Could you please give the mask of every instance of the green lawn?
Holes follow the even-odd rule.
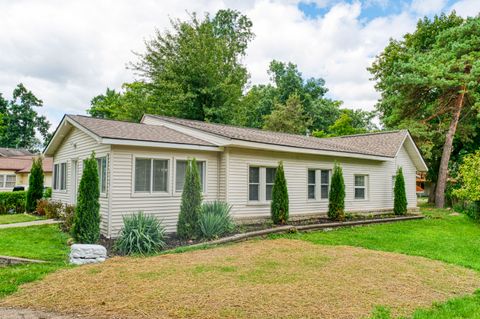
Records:
[[[464,215],[456,216],[449,215],[453,212],[446,209],[442,210],[431,208],[423,204],[421,209],[426,218],[421,220],[338,229],[326,232],[318,232],[278,235],[273,237],[302,239],[316,244],[327,245],[346,245],[426,257],[431,259],[435,259],[480,271],[480,226]],[[452,300],[444,304],[434,306],[430,309],[417,311],[412,318],[418,319],[429,318],[480,318],[480,295],[475,295]],[[388,312],[379,309],[372,318],[378,319],[389,318]]]
[[[7,215],[0,215],[0,224],[8,224],[33,221],[38,220],[44,219],[42,217],[24,214],[9,214]]]
[[[67,267],[66,260],[68,249],[66,244],[67,236],[60,231],[57,225],[45,225],[43,226],[38,226],[4,229],[0,229],[0,255],[14,256],[49,261],[45,264],[30,264],[4,267],[0,267],[0,297],[10,294],[16,291],[19,285],[42,278],[46,274],[63,267]]]

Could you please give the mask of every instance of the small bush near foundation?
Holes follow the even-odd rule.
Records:
[[[62,222],[60,225],[61,230],[66,233],[70,233],[72,228],[74,219],[75,207],[74,205],[66,204],[64,204],[64,206],[59,218]]]
[[[199,225],[200,237],[206,239],[212,239],[220,237],[225,234],[231,232],[236,227],[230,214],[231,207],[228,203],[220,201],[214,201],[212,202],[206,202],[202,204],[200,211],[199,222],[198,220]]]
[[[395,215],[405,215],[407,212],[407,201],[406,194],[404,177],[403,172],[401,166],[397,171],[395,179],[394,192],[394,211]]]
[[[139,213],[123,217],[123,221],[124,225],[120,232],[120,235],[115,244],[115,250],[124,255],[131,255],[135,254],[146,255],[158,252],[165,247],[165,231],[159,220],[153,216],[147,215],[140,211]]]

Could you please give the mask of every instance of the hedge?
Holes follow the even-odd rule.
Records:
[[[0,214],[15,213],[19,214],[20,213],[24,213],[25,211],[26,195],[26,191],[18,191],[14,192],[0,192]]]

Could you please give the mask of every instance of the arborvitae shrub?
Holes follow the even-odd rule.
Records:
[[[271,212],[271,217],[274,224],[284,224],[288,222],[289,216],[289,201],[287,185],[284,172],[283,164],[284,163],[280,162],[277,168],[273,187],[272,191]]]
[[[98,241],[100,234],[100,227],[99,180],[97,163],[94,152],[92,152],[91,156],[82,163],[84,163],[84,167],[79,187],[78,194],[77,205],[75,209],[74,221],[72,229],[72,235],[77,243],[93,244]]]
[[[183,190],[179,217],[177,225],[177,234],[180,238],[187,239],[194,239],[199,232],[198,222],[202,200],[202,188],[196,160],[194,159],[187,161],[185,176],[185,180]]]
[[[394,214],[397,215],[405,215],[407,212],[407,202],[405,186],[405,182],[402,169],[400,166],[397,171],[395,179],[394,192]]]
[[[26,212],[30,213],[34,212],[37,206],[37,201],[42,199],[44,190],[44,174],[42,166],[42,161],[41,157],[37,157],[39,158],[34,159],[32,165],[29,178],[29,186],[27,191],[26,200]]]
[[[328,217],[333,220],[343,220],[345,216],[344,214],[345,204],[345,188],[343,174],[341,166],[339,164],[335,163],[331,180],[331,185],[330,189],[329,196]]]

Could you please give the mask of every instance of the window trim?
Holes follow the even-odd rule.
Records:
[[[171,196],[171,170],[172,172],[171,165],[171,158],[163,156],[141,155],[133,155],[132,160],[132,170],[131,193],[131,197],[160,197]],[[136,159],[143,159],[150,160],[150,186],[149,191],[135,191],[136,167]],[[153,160],[163,160],[167,161],[167,191],[153,191]]]
[[[326,185],[327,184],[322,184],[321,179],[321,172],[324,171],[328,171],[329,175],[328,184],[328,195],[330,194],[331,183],[332,173],[333,168],[323,167],[308,167],[307,170],[307,177],[306,185],[307,183],[306,194],[306,198],[308,202],[327,202],[329,199],[329,195],[325,198],[321,198],[321,191],[322,185]],[[308,184],[308,171],[315,171],[315,198],[313,199],[308,197],[308,186],[313,184]]]
[[[307,168],[307,200],[310,201],[317,201],[318,196],[317,195],[317,182],[318,178],[317,177],[317,173],[318,169],[314,168]],[[313,184],[309,182],[309,173],[313,170],[315,179]],[[314,187],[314,197],[312,198],[309,197],[309,187],[313,185]]]
[[[176,187],[177,165],[177,161],[186,161],[191,160],[194,158],[192,157],[174,157],[173,160],[174,162],[173,167],[174,165],[174,170],[172,171],[173,177],[172,191],[175,196],[181,196],[183,189],[181,190],[177,190]],[[205,158],[199,158],[195,157],[197,163],[202,162],[204,167],[203,168],[203,179],[204,183],[202,189],[202,195],[206,196],[208,194],[207,191],[207,184],[208,184],[207,180],[208,172],[207,174],[208,168],[208,160]]]
[[[58,192],[67,193],[68,189],[68,177],[67,179],[68,171],[68,164],[65,160],[64,162],[60,162],[54,163],[53,170],[53,189],[51,190]],[[65,165],[65,174],[62,175],[62,165]],[[61,188],[62,182],[64,178],[64,182],[65,188]],[[55,170],[55,167],[58,167],[58,171]],[[58,181],[57,179],[58,176]]]
[[[13,174],[3,173],[5,174],[0,174],[0,175],[2,179],[0,182],[0,189],[13,189],[13,187],[17,186],[17,179],[16,181],[17,176],[14,172]],[[13,176],[15,180],[14,181],[14,185],[12,186],[7,186],[7,178]]]
[[[247,168],[247,192],[246,197],[247,205],[255,206],[270,205],[271,201],[266,199],[266,168],[272,168],[277,169],[279,164],[270,164],[260,163],[262,164],[254,163],[248,163]],[[250,180],[250,167],[259,167],[259,200],[250,200],[249,194]]]
[[[103,155],[105,156],[100,156],[96,157],[97,164],[98,168],[99,184],[99,190],[101,197],[105,197],[108,192],[108,174],[109,170],[108,168],[109,164],[108,155]],[[102,178],[103,171],[102,162],[104,158],[105,160],[105,170],[106,168],[105,175],[105,189],[106,190],[102,191],[102,183],[103,185]],[[100,166],[99,163],[99,159],[100,161]]]
[[[358,201],[365,201],[369,200],[369,175],[367,174],[354,174],[353,177],[353,200]],[[355,177],[357,176],[363,176],[364,178],[364,185],[362,186],[356,186],[355,183]],[[364,198],[356,198],[355,195],[355,190],[358,188],[363,188],[364,190]]]

